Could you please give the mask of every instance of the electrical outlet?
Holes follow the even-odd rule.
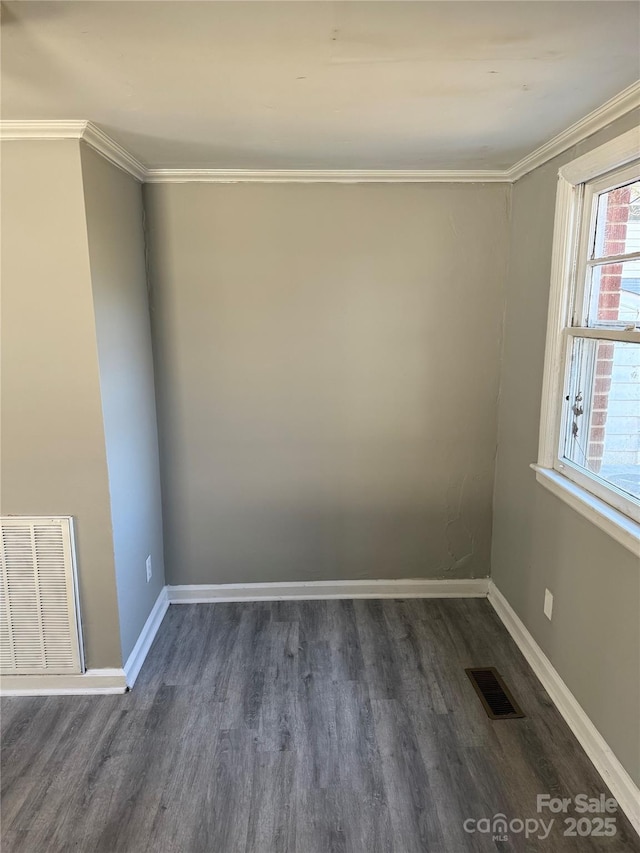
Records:
[[[550,620],[552,619],[553,603],[553,596],[549,589],[545,589],[544,604],[544,615]]]
[[[151,555],[149,555],[146,560],[146,575],[147,583],[151,581],[152,575],[152,562]]]

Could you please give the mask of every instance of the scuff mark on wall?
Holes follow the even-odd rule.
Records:
[[[463,507],[466,487],[470,476],[465,473],[460,482],[450,482],[446,494],[447,519],[445,527],[445,538],[448,561],[444,571],[453,572],[474,555],[474,534],[468,527],[464,520]]]
[[[450,225],[454,235],[456,238],[460,238],[460,237],[454,216],[450,213],[448,218],[449,222]]]
[[[449,560],[445,570],[449,572],[459,567],[462,562],[472,557],[474,552],[474,535],[468,528],[461,517],[448,521],[445,528],[445,534],[447,553]]]
[[[447,544],[447,552],[451,561],[448,570],[451,570],[462,558],[473,556],[474,540],[473,535],[466,526],[461,518],[447,522],[445,533]]]

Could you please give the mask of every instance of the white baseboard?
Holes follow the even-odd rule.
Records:
[[[488,577],[477,579],[447,580],[419,579],[355,580],[225,584],[181,585],[167,587],[169,604],[185,604],[241,601],[375,598],[480,598],[488,596]]]
[[[86,695],[97,694],[121,694],[127,690],[127,683],[124,670],[116,668],[102,668],[100,669],[90,669],[81,674],[35,675],[3,675],[0,679],[0,696]]]
[[[499,617],[589,758],[635,829],[640,835],[640,790],[601,735],[526,627],[494,583],[490,580],[488,599]]]
[[[169,605],[166,585],[161,590],[135,645],[124,665],[124,672],[126,676],[126,683],[129,688],[133,686],[140,671],[163,619]]]

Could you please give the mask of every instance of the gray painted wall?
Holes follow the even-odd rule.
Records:
[[[145,264],[142,197],[141,185],[83,143],[81,153],[90,261],[109,481],[122,657],[126,661],[164,584],[164,565],[155,394]],[[147,584],[145,562],[148,555],[152,557],[153,577]]]
[[[637,784],[640,780],[640,569],[637,558],[535,482],[535,473],[527,466],[537,458],[537,450],[557,171],[561,165],[630,128],[639,120],[637,111],[516,182],[513,193],[505,336],[501,385],[492,557],[492,577]],[[545,586],[554,594],[553,622],[542,615]]]
[[[144,187],[153,274],[152,299],[162,465],[167,575],[169,583],[240,582],[344,578],[469,577],[488,575],[509,188],[505,185],[253,185],[163,184]]]
[[[2,491],[1,514],[32,515],[73,515],[76,520],[80,590],[86,658],[89,667],[119,667],[121,663],[108,482],[79,145],[77,140],[2,142]]]

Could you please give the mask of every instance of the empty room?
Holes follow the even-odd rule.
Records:
[[[629,0],[272,1],[268,0],[14,0],[1,3],[0,835],[2,853],[432,853],[640,851],[640,3]]]

